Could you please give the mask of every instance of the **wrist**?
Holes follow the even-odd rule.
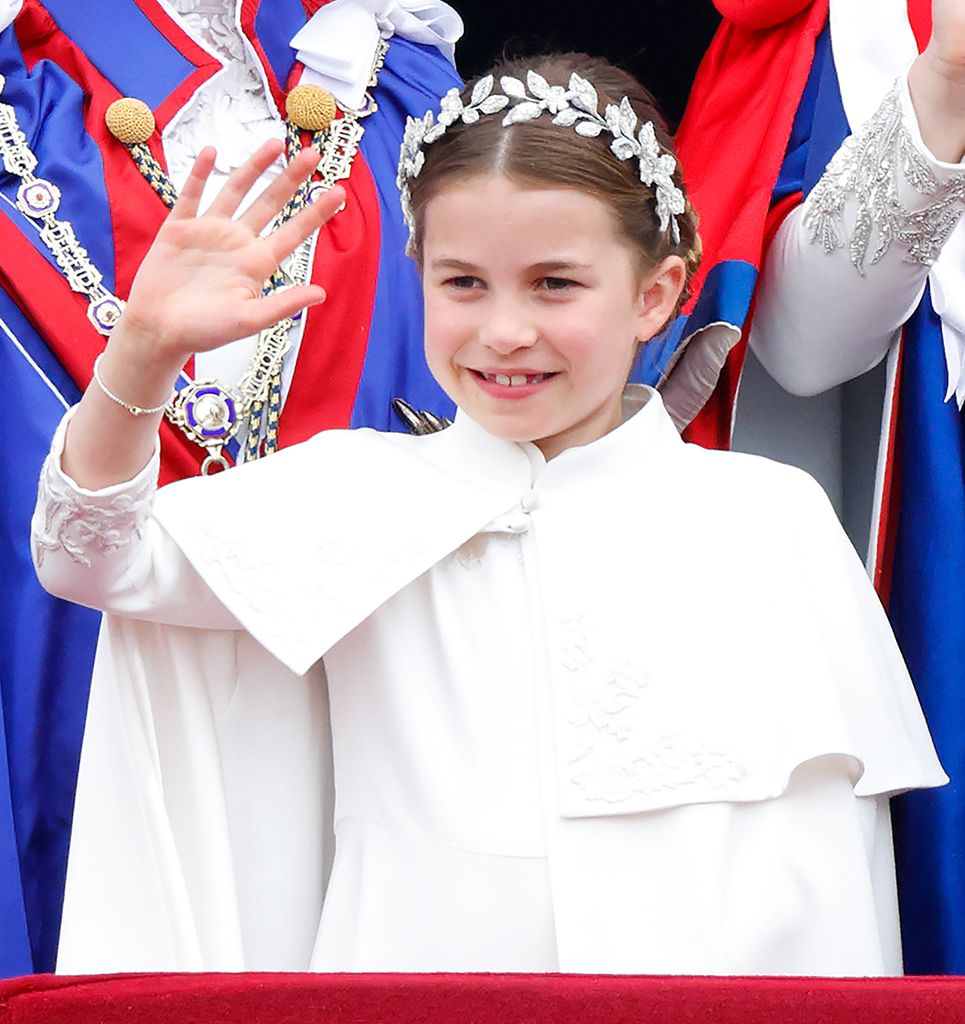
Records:
[[[908,77],[908,86],[923,142],[936,159],[942,162],[957,164],[965,158],[965,65],[947,60],[931,44],[912,64]]]
[[[154,338],[137,329],[136,325],[122,318],[115,329],[106,348],[99,358],[98,369],[101,389],[119,397],[123,404],[147,409],[163,406],[171,397],[173,385],[187,358],[180,353],[166,349]]]

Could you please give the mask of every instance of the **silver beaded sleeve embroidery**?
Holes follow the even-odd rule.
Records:
[[[155,485],[153,479],[133,489],[107,497],[89,497],[71,487],[69,482],[51,463],[53,456],[48,456],[41,473],[37,508],[34,515],[32,545],[34,562],[40,568],[47,552],[64,551],[74,563],[89,567],[92,555],[110,555],[142,536],[145,524],[150,514]]]
[[[842,145],[809,197],[804,222],[811,243],[820,243],[828,254],[847,245],[851,263],[862,275],[870,251],[870,264],[876,264],[896,241],[906,248],[904,261],[929,266],[933,265],[960,218],[965,204],[965,175],[959,174],[942,184],[917,149],[903,121],[899,86],[897,82],[871,119]],[[918,193],[931,199],[922,209],[909,210],[901,203],[899,174]],[[850,196],[857,201],[854,229],[848,239],[844,219],[844,207]]]

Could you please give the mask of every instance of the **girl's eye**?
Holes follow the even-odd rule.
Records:
[[[470,290],[478,288],[482,286],[482,281],[477,277],[469,275],[460,275],[446,280],[443,284],[458,290]]]
[[[573,288],[578,287],[578,282],[563,277],[543,277],[538,283],[538,287],[543,290],[552,291],[564,291]]]

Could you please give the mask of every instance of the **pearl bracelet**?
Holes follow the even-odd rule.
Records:
[[[152,408],[145,408],[127,402],[116,395],[107,387],[100,375],[99,365],[105,353],[101,352],[96,358],[93,365],[93,379],[105,396],[122,407],[130,414],[137,417],[162,413],[170,401],[177,396],[177,390],[172,390],[171,398],[160,405]]]

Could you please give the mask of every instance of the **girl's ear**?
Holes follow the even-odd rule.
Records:
[[[679,256],[673,255],[667,257],[656,267],[641,274],[640,284],[637,340],[641,342],[648,341],[661,330],[674,313],[686,281],[686,268],[684,262]]]

